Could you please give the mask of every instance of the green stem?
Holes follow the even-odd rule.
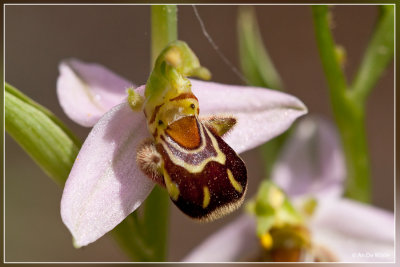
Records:
[[[117,234],[122,241],[121,244],[129,245],[124,238],[124,234],[126,230],[133,226],[138,230],[137,233],[144,237],[145,244],[137,244],[142,252],[139,260],[150,261],[165,261],[167,253],[166,249],[167,245],[168,216],[169,210],[169,197],[165,189],[156,186],[144,203],[141,208],[142,214],[133,213],[128,219],[118,226]],[[151,10],[152,36],[152,49],[151,53],[152,63],[154,65],[156,59],[160,53],[168,43],[177,40],[177,9],[175,5],[152,5]]]
[[[146,234],[148,242],[155,245],[153,261],[165,261],[167,254],[168,229],[169,209],[170,198],[166,190],[157,185],[153,190],[150,195],[147,199],[144,204],[144,210],[143,219],[146,225]]]
[[[160,53],[165,47],[169,42],[177,40],[177,9],[176,5],[151,5],[151,26],[152,24],[151,33],[151,60],[153,66],[157,58]]]
[[[139,210],[131,214],[112,231],[114,237],[120,245],[130,257],[133,261],[150,262],[154,262],[165,261],[167,254],[167,237],[169,198],[166,190],[156,185],[155,187],[150,195],[142,205]]]
[[[369,93],[373,88],[387,66],[392,60],[394,52],[394,5],[385,5],[381,7],[381,14],[370,42],[364,56],[357,74],[352,85],[352,93],[354,98],[361,103],[364,103]]]
[[[169,206],[170,200],[166,191],[156,186],[144,204],[145,205],[144,220],[147,225],[148,225],[147,232],[149,239],[157,248],[157,256],[156,261],[161,261],[166,259],[167,237],[168,224]],[[176,5],[153,5],[151,10],[152,26],[152,49],[151,53],[152,63],[154,65],[156,59],[162,50],[171,42],[177,40],[177,9]]]
[[[331,32],[330,27],[330,21],[331,17],[327,6],[320,5],[312,7],[315,25],[315,29],[317,41],[321,59],[327,80],[330,91],[330,95],[334,105],[336,106],[341,104],[347,88],[346,80],[335,52],[336,48]]]
[[[335,119],[338,126],[345,155],[348,173],[346,189],[346,195],[351,198],[361,201],[366,202],[370,201],[371,184],[367,144],[365,129],[365,113],[364,106],[353,100],[347,87],[346,80],[335,52],[335,44],[331,32],[329,22],[330,17],[329,11],[327,6],[318,5],[312,7],[315,26],[316,37],[323,68],[327,79],[332,107]]]
[[[168,228],[169,196],[165,190],[156,185],[149,196],[139,209],[130,215],[114,229],[113,234],[119,244],[134,261],[150,261],[154,262],[166,260],[167,252],[167,232]],[[154,66],[155,60],[167,44],[177,39],[177,9],[175,5],[153,5],[151,8],[151,23],[152,27],[151,48],[152,46],[151,54],[152,66]]]

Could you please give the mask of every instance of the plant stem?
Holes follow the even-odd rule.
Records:
[[[156,186],[144,204],[145,210],[143,218],[147,226],[149,242],[151,242],[157,246],[156,260],[160,261],[165,260],[166,257],[168,221],[169,207],[170,200],[166,191]],[[173,41],[177,40],[177,9],[176,5],[152,5],[152,50],[151,52],[152,64],[154,64],[157,57],[167,44]]]
[[[364,202],[370,201],[371,186],[368,154],[365,127],[365,113],[364,106],[350,98],[350,92],[347,87],[346,80],[335,52],[335,44],[330,30],[329,11],[327,6],[318,5],[312,7],[315,26],[316,37],[323,68],[327,79],[332,107],[335,119],[338,126],[345,155],[348,173],[346,189],[346,195],[351,198]]]
[[[331,33],[330,26],[330,18],[328,7],[320,5],[322,6],[314,6],[312,7],[315,25],[315,29],[317,41],[321,59],[327,80],[329,86],[331,99],[335,107],[343,102],[343,98],[345,94],[347,86],[345,77],[343,73],[339,62],[336,56],[335,49],[336,47]]]
[[[381,16],[376,26],[375,32],[374,32],[355,78],[352,85],[352,94],[355,99],[361,103],[364,103],[369,93],[375,85],[387,65],[391,62],[394,52],[394,5],[385,5],[381,7]]]
[[[151,59],[152,66],[154,64],[156,59],[160,53],[169,42],[177,40],[177,9],[176,5],[152,5],[151,8]]]
[[[154,262],[166,260],[167,252],[167,238],[169,205],[169,196],[165,190],[156,185],[151,193],[146,200],[138,210],[131,214],[122,222],[117,226],[113,232],[115,238],[133,261],[149,261]],[[177,17],[176,19],[177,10],[175,5],[151,5],[151,25],[152,29],[151,44],[151,65],[154,66],[155,60],[167,44],[177,39]]]
[[[131,214],[122,222],[117,226],[113,232],[115,238],[133,261],[149,261],[154,262],[166,260],[167,252],[167,238],[169,205],[169,196],[165,190],[156,185],[151,193],[142,205],[139,210]],[[177,17],[176,19],[177,10],[175,5],[153,5],[151,8],[151,25],[152,29],[151,46],[151,65],[153,66],[157,57],[168,43],[177,39]]]
[[[169,196],[166,190],[157,185],[156,185],[150,195],[146,200],[144,204],[144,210],[143,219],[146,225],[146,233],[147,241],[152,244],[156,245],[154,250],[155,252],[153,259],[153,261],[165,261],[167,256],[168,227],[169,211],[169,205],[170,201]]]

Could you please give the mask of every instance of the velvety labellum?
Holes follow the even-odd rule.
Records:
[[[161,136],[161,142],[156,145],[157,150],[161,155],[164,165],[164,172],[168,174],[169,180],[165,183],[172,183],[178,190],[177,196],[171,196],[172,200],[183,212],[191,217],[202,220],[212,220],[218,218],[235,209],[242,203],[247,184],[247,173],[245,165],[239,157],[213,130],[208,128],[199,122],[196,118],[192,117],[195,121],[198,134],[188,135],[186,138],[190,145],[184,146],[185,142],[178,142],[167,133],[166,136]],[[196,147],[191,144],[188,140],[196,139],[197,135],[201,137]]]

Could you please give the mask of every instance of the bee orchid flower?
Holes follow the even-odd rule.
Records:
[[[77,157],[64,188],[61,204],[61,215],[63,221],[72,234],[76,247],[84,246],[96,240],[112,229],[133,211],[139,207],[156,184],[142,172],[136,161],[138,148],[144,140],[151,137],[146,125],[146,118],[142,109],[133,110],[131,103],[139,95],[144,96],[145,85],[134,88],[134,94],[128,96],[127,89],[133,86],[131,82],[119,76],[101,65],[85,63],[75,59],[62,61],[59,67],[60,73],[57,84],[57,93],[62,108],[71,119],[81,125],[88,127],[93,126]],[[253,148],[284,132],[292,124],[295,119],[307,112],[305,105],[295,97],[276,91],[252,87],[228,85],[202,81],[190,79],[192,93],[197,97],[200,107],[200,116],[213,116],[217,114],[228,114],[237,120],[236,125],[223,139],[237,154]]]
[[[369,262],[394,262],[394,216],[392,212],[347,199],[342,197],[344,180],[346,173],[344,159],[336,132],[334,127],[322,118],[308,117],[301,120],[283,149],[275,165],[271,175],[272,181],[284,191],[291,200],[297,211],[302,211],[305,219],[302,223],[305,227],[284,228],[282,221],[288,221],[288,213],[282,212],[281,221],[276,223],[277,227],[268,234],[260,237],[256,234],[262,226],[260,217],[247,214],[243,214],[237,219],[209,237],[185,257],[182,261],[195,262],[265,261],[312,261]],[[294,238],[290,241],[302,239],[306,244],[306,253],[293,253],[294,250],[275,248],[285,242],[291,234]],[[271,202],[284,198],[276,198],[267,200]],[[292,231],[279,231],[279,229],[292,229]],[[286,242],[289,247],[294,243]]]

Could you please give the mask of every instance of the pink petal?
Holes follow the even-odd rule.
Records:
[[[124,218],[140,206],[152,189],[154,184],[141,172],[136,163],[136,157],[137,147],[145,138],[149,137],[143,112],[133,112],[126,101],[112,109],[103,116],[93,128],[85,142],[74,164],[69,177],[65,185],[61,203],[61,213],[63,221],[71,232],[77,246],[84,246],[96,240],[119,224]],[[139,88],[142,93],[143,88]]]
[[[65,113],[74,121],[82,126],[91,127],[110,109],[121,102],[126,96],[126,89],[132,86],[132,83],[114,73],[101,65],[95,64],[90,64],[74,59],[62,61],[59,67],[60,74],[57,81],[57,93],[59,101]]]
[[[334,126],[330,123],[318,117],[307,117],[299,122],[290,138],[284,147],[272,173],[273,181],[292,197],[296,197],[308,195],[312,195],[318,198],[323,199],[340,196],[343,190],[343,184],[346,173],[345,162],[338,135]]]
[[[338,198],[336,202],[324,202],[324,205],[319,205],[315,216],[306,227],[310,227],[311,231],[313,246],[318,247],[322,247],[335,257],[340,262],[394,262],[394,236],[395,230],[393,213],[352,201]],[[254,218],[244,214],[209,237],[192,251],[183,261],[196,262],[226,262],[246,260],[251,256],[259,251],[259,242],[256,236],[256,227]]]
[[[336,254],[340,261],[353,262],[364,262],[371,261],[378,262],[394,261],[394,236],[395,232],[394,219],[394,214],[390,212],[347,199],[342,199],[334,202],[328,202],[320,207],[317,211],[311,225],[313,235],[316,243],[322,244]]]
[[[209,237],[197,247],[187,256],[181,261],[192,262],[225,262],[241,260],[246,260],[246,257],[258,251],[258,247],[259,241],[255,234],[256,231],[254,218],[244,214],[231,223],[224,227],[219,231]]]
[[[387,262],[394,261],[394,237],[395,233],[394,214],[387,211],[346,199],[342,199],[337,201],[327,203],[318,209],[312,222],[311,226],[314,243],[323,245],[334,253],[339,261],[350,262]]]
[[[210,82],[191,80],[192,86],[192,90],[199,100],[200,110],[200,115],[212,115],[224,113],[232,115],[236,117],[238,121],[234,128],[224,139],[238,154],[262,144],[287,130],[296,118],[307,113],[307,109],[303,103],[295,97],[278,91],[261,88],[242,86],[227,85]]]

